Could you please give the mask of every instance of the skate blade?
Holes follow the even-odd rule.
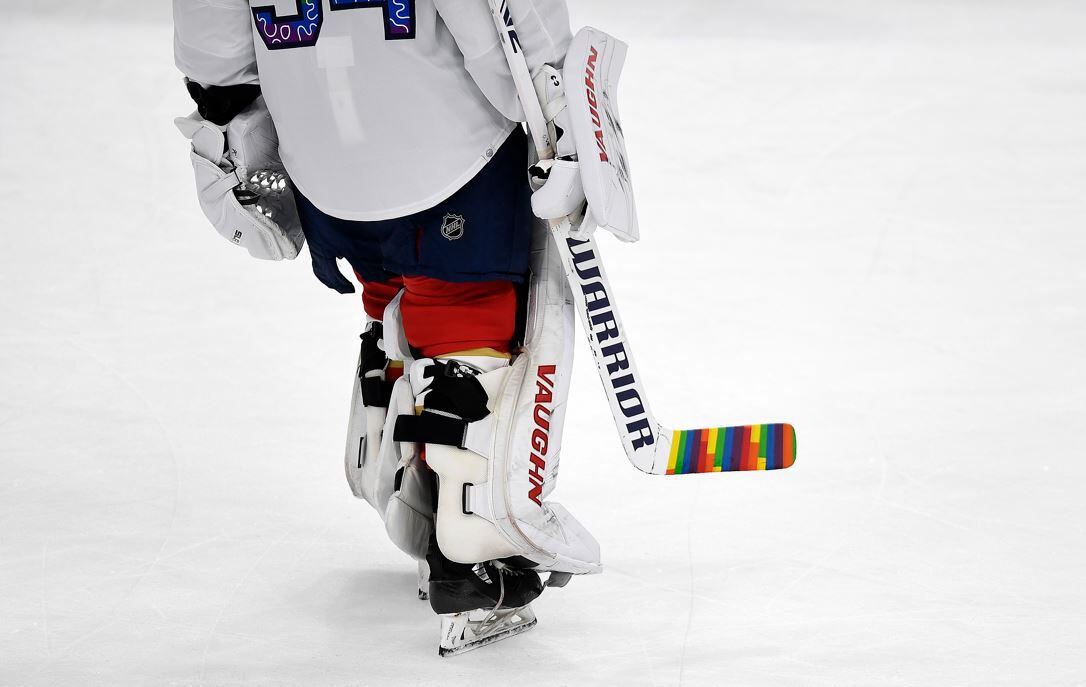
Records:
[[[482,628],[472,625],[473,621],[462,618],[467,614],[459,614],[451,617],[451,626],[443,628],[443,640],[439,648],[439,656],[443,658],[459,655],[524,633],[536,626],[537,620],[529,606],[519,609],[505,611],[503,616],[491,625],[497,629],[491,632],[486,632],[486,628]],[[464,639],[465,631],[473,632],[479,628],[485,632],[470,639]],[[509,619],[518,616],[522,619],[518,623],[508,624]]]

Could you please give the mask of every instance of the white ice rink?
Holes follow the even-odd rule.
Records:
[[[341,454],[360,317],[359,302],[324,289],[308,272],[308,255],[293,264],[259,264],[215,235],[196,207],[185,143],[170,121],[192,109],[172,64],[169,7],[161,0],[6,2],[0,16],[0,685],[644,685],[757,686],[830,685],[1086,685],[1086,451],[1086,4],[1070,0],[572,0],[575,24],[598,24],[633,44],[621,97],[643,220],[642,245],[602,241],[614,285],[661,421],[692,426],[787,420],[798,427],[800,461],[788,472],[649,479],[627,466],[583,344],[557,497],[599,535],[607,572],[543,595],[532,633],[459,658],[437,658],[437,618],[413,596],[414,566],[388,542],[375,514],[351,497],[341,474]]]

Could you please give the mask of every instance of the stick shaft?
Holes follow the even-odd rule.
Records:
[[[535,89],[530,71],[508,4],[508,0],[488,0],[493,20],[499,36],[526,119],[527,125],[540,160],[553,159],[554,149],[547,130],[546,119]]]
[[[651,413],[612,293],[595,239],[576,241],[568,238],[569,219],[548,221],[552,237],[556,243],[566,277],[572,290],[580,320],[587,337],[627,457],[638,469],[651,474],[666,474],[672,433],[659,425]],[[553,159],[554,150],[548,135],[545,117],[531,78],[530,71],[506,0],[488,0],[520,101],[540,160]]]

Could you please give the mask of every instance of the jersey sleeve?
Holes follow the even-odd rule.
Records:
[[[257,71],[250,5],[246,0],[173,0],[175,64],[191,80],[207,86],[231,86],[258,83]]]
[[[525,117],[520,105],[503,49],[487,3],[480,0],[434,0],[442,20],[448,28],[464,56],[465,67],[490,103],[507,118],[513,121],[524,121]],[[534,71],[545,63],[560,69],[572,38],[566,0],[509,0],[510,8],[530,71]]]

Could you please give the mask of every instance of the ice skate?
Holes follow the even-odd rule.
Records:
[[[536,625],[537,620],[530,606],[525,606],[520,608],[508,609],[478,609],[466,612],[446,615],[442,617],[442,635],[438,655],[445,657],[457,655],[524,633]]]
[[[439,654],[444,657],[466,652],[525,632],[536,624],[536,618],[529,605],[542,593],[544,587],[536,571],[517,569],[498,561],[471,565],[452,562],[445,558],[435,546],[428,557],[430,567],[429,598],[432,608],[441,618],[441,635]]]
[[[445,358],[416,360],[408,374],[415,397],[414,412],[398,416],[394,441],[425,443],[426,463],[437,479],[434,532],[426,558],[430,568],[429,600],[435,613],[441,616],[440,656],[451,656],[525,632],[537,623],[531,604],[544,591],[539,572],[550,572],[559,586],[573,574],[598,570],[598,545],[568,513],[544,499],[557,467],[560,430],[562,386],[557,365],[540,365],[537,376],[527,376],[529,357],[521,356],[514,367],[505,356],[462,354]],[[565,549],[546,551],[539,545],[513,538],[501,527],[493,505],[498,501],[489,489],[504,489],[509,472],[522,474],[521,526],[547,545],[564,539]],[[497,418],[524,417],[535,423],[523,431],[535,438],[534,460],[525,452],[517,454],[524,462],[511,468],[508,454],[490,452]],[[518,403],[533,412],[515,412]],[[526,389],[524,393],[502,392],[511,388]],[[548,467],[541,455],[551,459]]]

